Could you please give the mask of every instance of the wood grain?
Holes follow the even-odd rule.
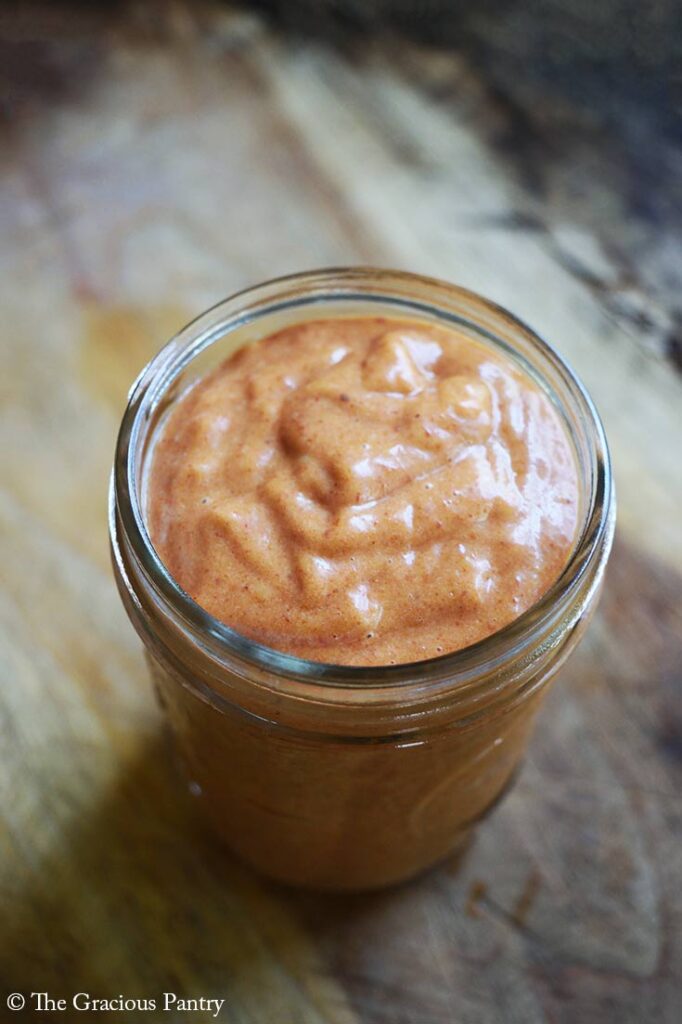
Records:
[[[35,4],[22,19],[3,16],[8,45],[37,47],[59,79],[15,77],[0,159],[2,366],[0,377],[0,991],[159,996],[161,992],[227,997],[221,1020],[281,1024],[487,1024],[491,1022],[677,1022],[682,1001],[682,559],[680,442],[682,381],[646,323],[620,314],[614,304],[621,269],[594,229],[573,218],[564,196],[538,195],[494,143],[507,116],[464,62],[404,45],[361,48],[349,59],[316,43],[282,39],[254,16],[222,5],[144,4],[96,15],[78,6],[65,19]],[[600,613],[547,703],[521,780],[462,860],[398,890],[370,897],[335,899],[286,892],[250,874],[203,833],[179,787],[136,639],[119,604],[108,565],[105,513],[107,481],[117,425],[130,381],[148,358],[181,323],[237,288],[278,273],[351,261],[391,265],[454,279],[508,305],[554,342],[586,380],[604,417],[614,456],[620,504],[619,533]],[[668,259],[682,259],[666,240]]]

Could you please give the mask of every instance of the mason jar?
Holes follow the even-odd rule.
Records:
[[[188,325],[147,365],[132,388],[118,438],[110,497],[110,535],[116,580],[125,608],[145,647],[152,678],[180,754],[187,781],[210,822],[235,853],[263,873],[287,883],[323,890],[362,890],[402,881],[457,851],[509,787],[518,770],[547,687],[581,637],[597,601],[613,537],[615,505],[607,444],[599,417],[582,384],[554,350],[516,317],[480,296],[447,283],[405,273],[359,268],[309,272],[271,281],[232,296]],[[302,320],[350,315],[400,317],[450,326],[509,357],[543,389],[560,414],[575,452],[579,491],[577,536],[565,570],[540,600],[505,628],[465,649],[416,663],[366,667],[317,663],[271,649],[246,638],[205,611],[172,578],[152,546],[145,520],[145,485],[153,447],[169,411],[192,383],[242,346]]]

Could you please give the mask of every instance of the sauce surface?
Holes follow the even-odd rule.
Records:
[[[578,522],[578,480],[572,447],[557,411],[541,389],[508,358],[463,334],[427,322],[378,318],[340,318],[298,323],[245,347],[192,387],[171,412],[154,450],[148,484],[148,525],[153,544],[173,577],[203,608],[244,635],[273,648],[318,661],[350,665],[378,665],[418,661],[463,648],[499,630],[536,602],[558,577],[570,554]]]

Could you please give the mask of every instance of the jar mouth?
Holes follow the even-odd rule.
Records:
[[[537,646],[577,604],[576,622],[597,584],[609,553],[613,534],[615,501],[609,452],[601,420],[587,391],[569,366],[548,343],[510,312],[474,292],[437,279],[404,272],[366,267],[322,269],[284,276],[241,291],[220,302],[184,327],[144,368],[130,390],[117,441],[109,507],[109,525],[114,557],[130,591],[130,571],[123,550],[154,594],[167,617],[190,633],[200,647],[219,660],[301,682],[328,690],[376,687],[380,690],[420,682],[419,690],[447,680],[450,686],[466,682]],[[236,330],[273,315],[319,306],[330,317],[341,303],[375,304],[464,328],[505,349],[528,370],[555,403],[569,429],[585,486],[584,507],[573,550],[560,576],[536,603],[503,628],[467,647],[429,659],[392,665],[352,666],[313,661],[271,648],[248,638],[206,611],[179,586],[159,557],[148,533],[143,509],[142,462],[153,432],[153,425],[167,405],[175,383],[200,354]]]

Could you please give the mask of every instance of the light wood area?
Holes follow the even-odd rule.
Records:
[[[79,5],[65,22],[45,7],[39,17],[60,73],[14,92],[0,144],[0,1017],[26,1020],[5,1010],[5,992],[157,997],[163,992],[227,999],[218,1019],[233,1024],[600,1024],[677,1024],[682,1000],[682,373],[664,353],[666,309],[643,318],[621,314],[634,291],[600,233],[599,203],[591,222],[560,192],[534,189],[495,141],[507,115],[463,62],[402,43],[343,54],[318,42],[282,37],[253,14],[218,3],[134,5],[126,18]],[[145,362],[175,330],[212,303],[251,283],[299,269],[365,262],[431,274],[477,289],[522,316],[565,355],[588,386],[603,416],[614,458],[619,504],[617,543],[597,620],[548,699],[518,785],[481,831],[466,857],[394,892],[342,899],[291,893],[254,876],[204,834],[180,788],[136,637],[121,608],[110,571],[106,527],[106,494],[116,432],[128,387]],[[210,1020],[200,1012],[139,1015],[140,1020]],[[10,26],[19,41],[37,30],[27,13]],[[668,238],[666,260],[682,260]],[[617,200],[603,215],[614,225]]]

